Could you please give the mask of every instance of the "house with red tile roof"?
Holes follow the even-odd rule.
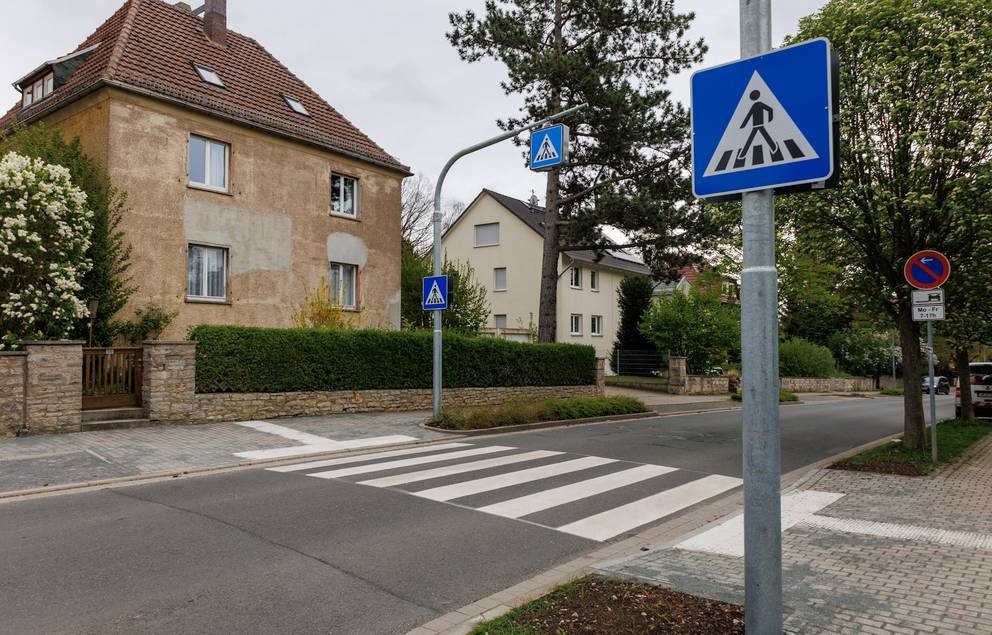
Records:
[[[18,122],[60,129],[68,139],[78,135],[87,153],[103,162],[114,185],[128,193],[128,209],[121,226],[133,248],[131,273],[138,289],[124,313],[153,302],[179,315],[162,337],[182,337],[190,326],[207,323],[289,327],[305,292],[328,280],[334,297],[357,327],[400,327],[400,188],[410,170],[356,127],[253,39],[227,29],[227,0],[209,0],[200,8],[154,0],[129,0],[76,48],[35,68],[14,82],[22,99],[0,119],[0,131]]]

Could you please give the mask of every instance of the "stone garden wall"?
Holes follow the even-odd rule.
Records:
[[[16,435],[23,428],[24,416],[25,372],[27,352],[0,352],[0,437]]]
[[[840,393],[861,392],[868,392],[875,391],[875,380],[871,378],[803,378],[781,377],[780,384],[782,389],[794,393],[836,392]]]

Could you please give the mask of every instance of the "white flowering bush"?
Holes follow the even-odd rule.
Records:
[[[0,158],[0,350],[13,348],[22,339],[61,339],[69,335],[76,321],[88,315],[85,303],[79,296],[82,278],[91,266],[85,257],[90,241],[93,214],[86,204],[86,194],[72,184],[69,170],[11,152]]]

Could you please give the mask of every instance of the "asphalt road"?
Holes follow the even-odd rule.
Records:
[[[631,533],[621,520],[636,517],[638,500],[680,492],[676,506],[694,501],[681,491],[698,483],[716,484],[705,493],[730,491],[741,472],[739,411],[560,429],[475,439],[443,452],[468,453],[471,457],[443,460],[441,450],[421,450],[391,459],[382,457],[280,472],[256,469],[98,491],[20,500],[0,504],[0,631],[7,633],[179,633],[312,632],[349,634],[399,633],[546,570],[600,544],[587,536],[618,531],[617,539]],[[781,409],[784,473],[901,430],[901,399],[853,399]],[[543,498],[565,496],[579,483],[607,481],[641,470],[651,473],[628,486],[556,507]],[[507,493],[538,510],[521,520],[476,510],[506,501]],[[489,481],[509,478],[521,473],[519,485],[499,491]],[[954,400],[943,397],[939,415],[951,416]],[[542,480],[526,480],[522,475],[555,470]]]

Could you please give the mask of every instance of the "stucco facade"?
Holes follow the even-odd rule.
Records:
[[[329,276],[330,262],[358,266],[357,307],[346,314],[355,326],[398,329],[400,317],[400,194],[402,173],[134,93],[106,87],[48,116],[45,123],[70,137],[79,136],[87,152],[104,162],[114,186],[128,193],[128,210],[120,226],[132,247],[131,274],[137,290],[120,317],[127,318],[136,309],[152,303],[179,314],[161,337],[182,339],[188,328],[202,323],[281,327],[292,326],[292,315],[304,299],[304,288],[314,288]],[[223,247],[228,253],[226,301],[202,302],[187,298],[187,249],[190,244]],[[229,179],[227,192],[210,191],[189,185],[188,145],[190,134],[229,144]],[[358,185],[358,213],[355,219],[331,215],[331,173],[355,178]]]
[[[447,259],[469,262],[475,270],[478,282],[486,287],[491,311],[488,324],[490,329],[497,329],[496,316],[506,315],[506,326],[510,329],[537,328],[543,241],[542,236],[487,192],[482,192],[444,236],[441,244]],[[595,346],[598,357],[610,357],[619,324],[618,291],[620,281],[634,273],[603,265],[573,260],[563,253],[559,259],[557,318],[557,341]],[[499,244],[488,246],[476,246],[476,226],[499,223]],[[506,290],[496,290],[496,270],[506,268]],[[573,266],[580,268],[581,288],[573,288],[570,270]],[[573,315],[579,316],[581,333],[573,335],[571,325]],[[593,334],[592,316],[602,317],[600,334]],[[599,282],[594,290],[591,278],[595,271]]]

